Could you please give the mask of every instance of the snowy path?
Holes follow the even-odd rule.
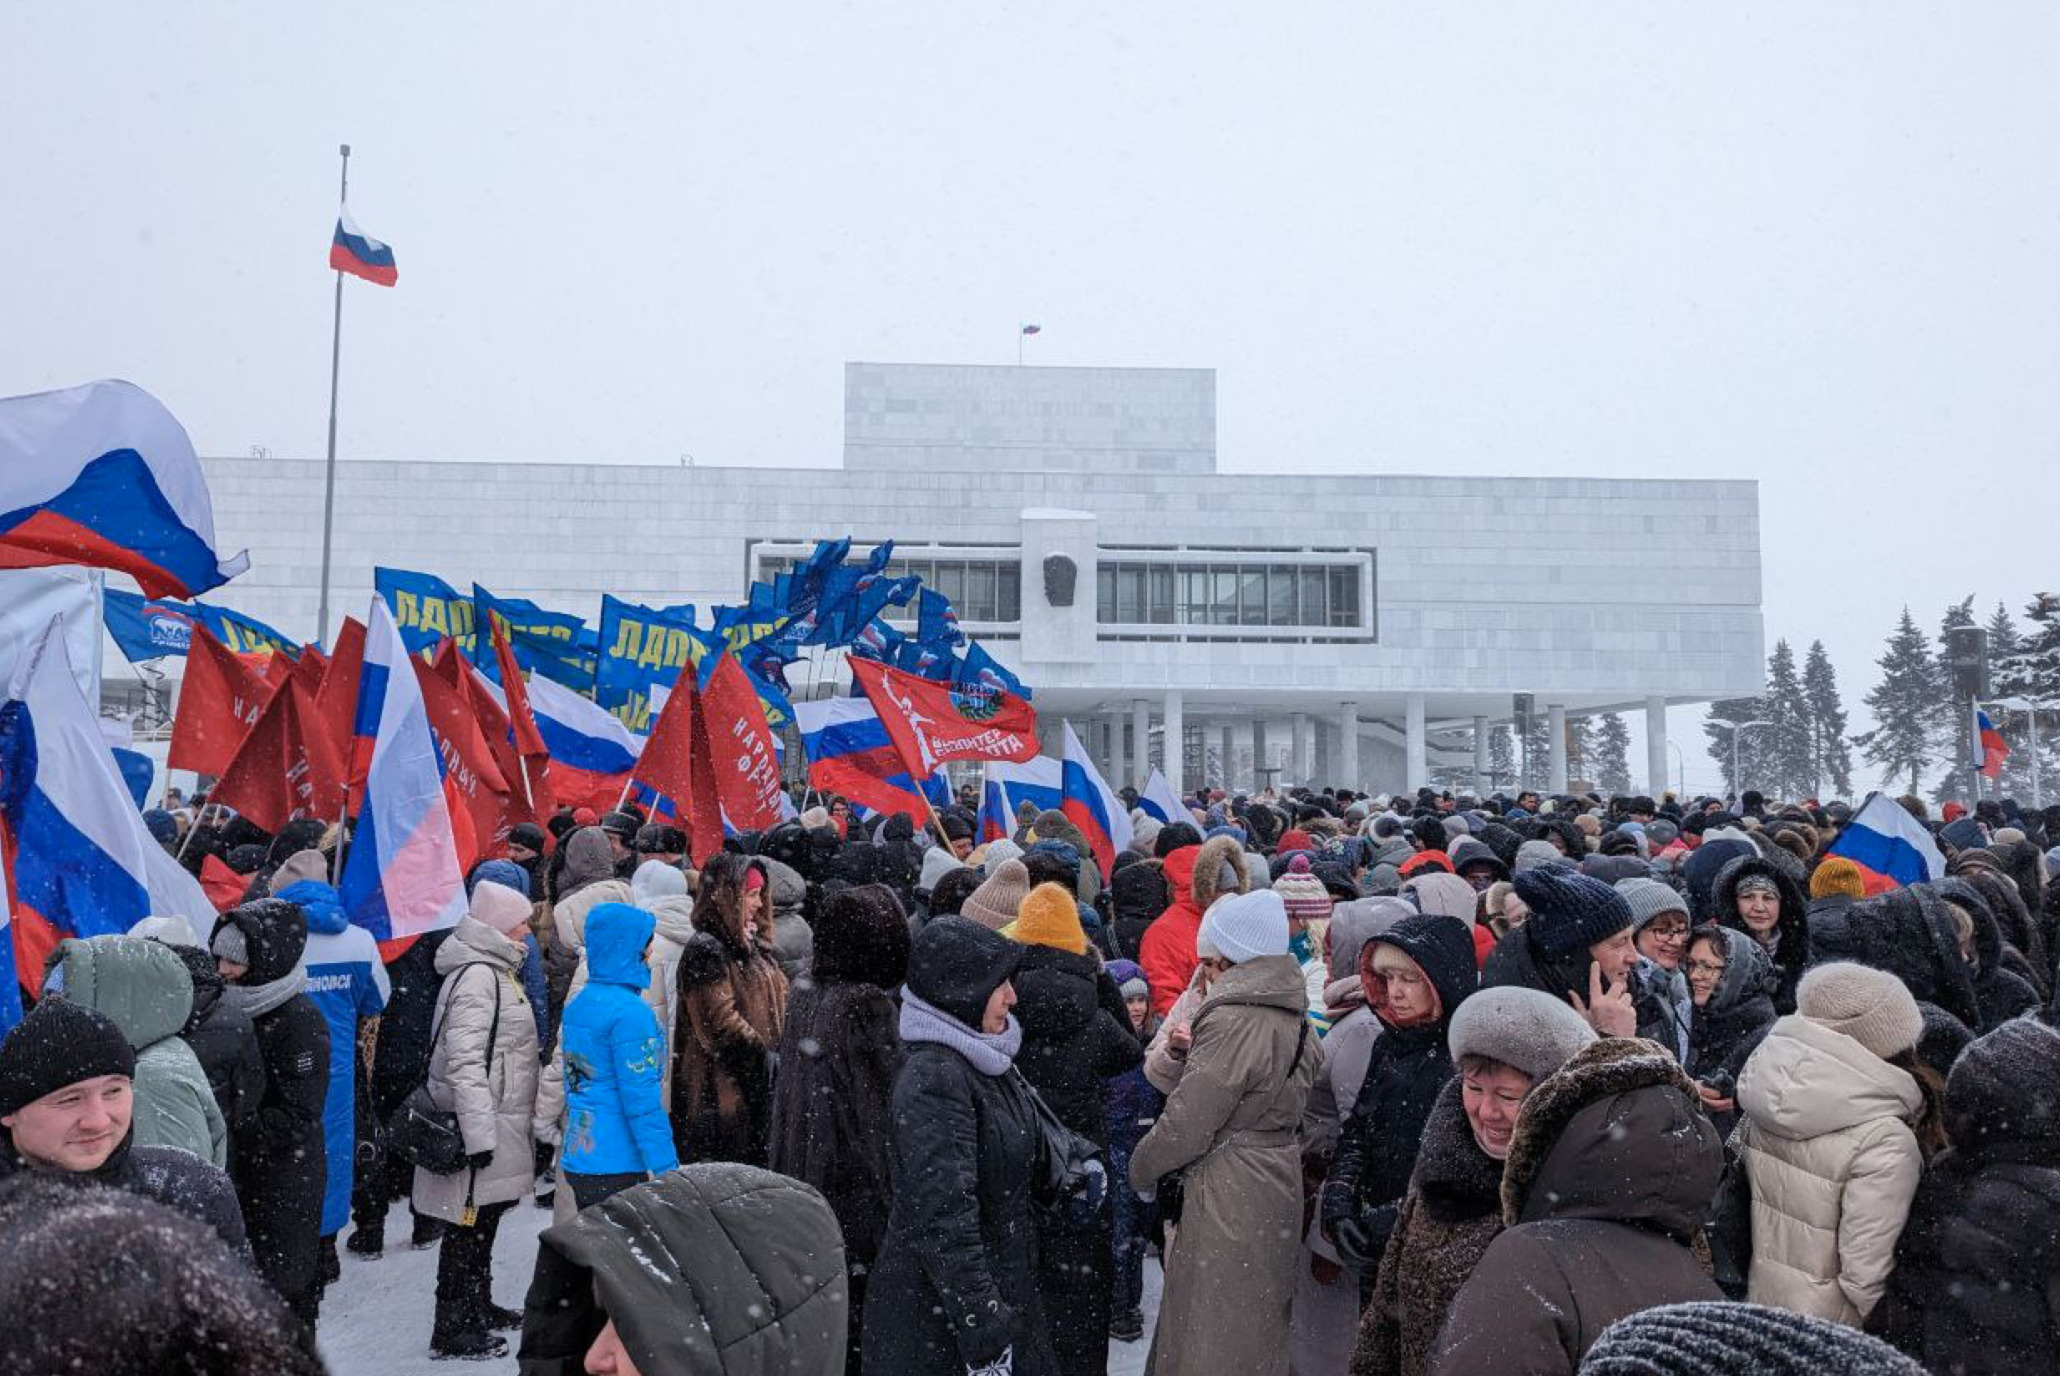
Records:
[[[335,1376],[453,1376],[457,1373],[478,1373],[482,1376],[511,1376],[517,1366],[512,1355],[496,1363],[433,1362],[428,1355],[436,1265],[436,1250],[414,1251],[407,1247],[408,1216],[404,1206],[396,1209],[388,1224],[388,1248],[381,1260],[367,1261],[342,1250],[342,1279],[328,1290],[321,1309],[320,1346]],[[539,1234],[549,1221],[550,1213],[524,1204],[509,1212],[497,1237],[494,1267],[496,1302],[519,1308],[530,1277]],[[1141,1376],[1149,1344],[1149,1326],[1156,1316],[1160,1279],[1158,1263],[1147,1262],[1145,1303],[1148,1337],[1135,1343],[1111,1343],[1109,1376]]]

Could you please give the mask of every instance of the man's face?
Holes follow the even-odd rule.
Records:
[[[613,857],[619,860],[630,854],[630,847],[620,835],[612,832],[607,834]]]
[[[538,857],[538,852],[527,847],[510,843],[508,849],[510,859],[519,864],[526,864]]]
[[[964,860],[973,849],[973,843],[970,837],[956,837],[951,839],[950,846],[953,855],[960,860]]]
[[[1528,811],[1536,812],[1539,802],[1539,795],[1533,792],[1526,792],[1519,795],[1516,805]]]
[[[68,1172],[88,1172],[101,1166],[129,1132],[132,1113],[132,1081],[128,1076],[105,1075],[76,1082],[28,1104],[12,1115],[0,1116],[0,1125],[8,1129],[20,1154],[32,1161]]]

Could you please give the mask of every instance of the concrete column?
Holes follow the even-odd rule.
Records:
[[[1363,783],[1360,773],[1359,744],[1359,705],[1355,702],[1344,702],[1340,707],[1337,724],[1339,738],[1338,749],[1331,784],[1358,791]]]
[[[1566,708],[1562,705],[1548,705],[1548,791],[1553,794],[1564,794],[1568,785],[1568,765],[1566,747]]]
[[[1267,725],[1262,719],[1255,717],[1251,725],[1252,749],[1252,777],[1251,790],[1255,795],[1265,784],[1264,770],[1268,764],[1267,755],[1269,748]]]
[[[1292,735],[1292,756],[1290,761],[1288,778],[1293,783],[1306,785],[1312,781],[1314,773],[1314,746],[1312,720],[1307,713],[1294,713],[1290,720]]]
[[[1477,715],[1473,719],[1473,769],[1476,780],[1476,791],[1483,799],[1493,792],[1493,782],[1490,776],[1490,731],[1489,718]]]
[[[1407,694],[1405,700],[1405,790],[1412,791],[1429,783],[1429,771],[1427,761],[1426,705],[1424,696],[1421,692]]]
[[[1655,802],[1662,798],[1666,790],[1669,773],[1669,754],[1667,740],[1667,702],[1664,696],[1655,696],[1647,698],[1645,723],[1647,738],[1648,772],[1648,788]]]
[[[1234,779],[1236,752],[1236,731],[1234,725],[1226,723],[1220,727],[1220,746],[1221,776],[1216,782],[1228,792],[1234,791]]]
[[[1184,792],[1184,764],[1185,748],[1184,697],[1179,690],[1169,690],[1164,697],[1164,773],[1175,794]]]
[[[1132,747],[1132,778],[1124,781],[1140,788],[1148,780],[1151,768],[1149,755],[1150,707],[1149,701],[1141,698],[1132,701],[1131,711]]]

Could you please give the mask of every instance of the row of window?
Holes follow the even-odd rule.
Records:
[[[916,555],[891,559],[886,569],[889,577],[920,576],[924,585],[947,596],[961,622],[1018,622],[1021,617],[1021,567],[1018,559],[951,558]],[[781,555],[764,558],[758,577],[769,581],[781,572],[791,572],[802,560],[802,556]],[[913,621],[915,613],[913,601],[907,608],[889,608],[889,621]]]
[[[1360,568],[1356,565],[1232,564],[1178,564],[1102,561],[1098,569],[1098,618],[1102,623],[1213,626],[1317,627],[1355,629],[1363,626]]]

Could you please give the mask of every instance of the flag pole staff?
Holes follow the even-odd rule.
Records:
[[[322,554],[317,640],[326,645],[331,581],[334,498],[336,467],[336,439],[340,365],[340,336],[344,273],[339,269],[336,273],[333,315],[331,393],[328,419]],[[341,160],[339,206],[347,205],[347,183],[350,146],[342,143],[339,147]]]

